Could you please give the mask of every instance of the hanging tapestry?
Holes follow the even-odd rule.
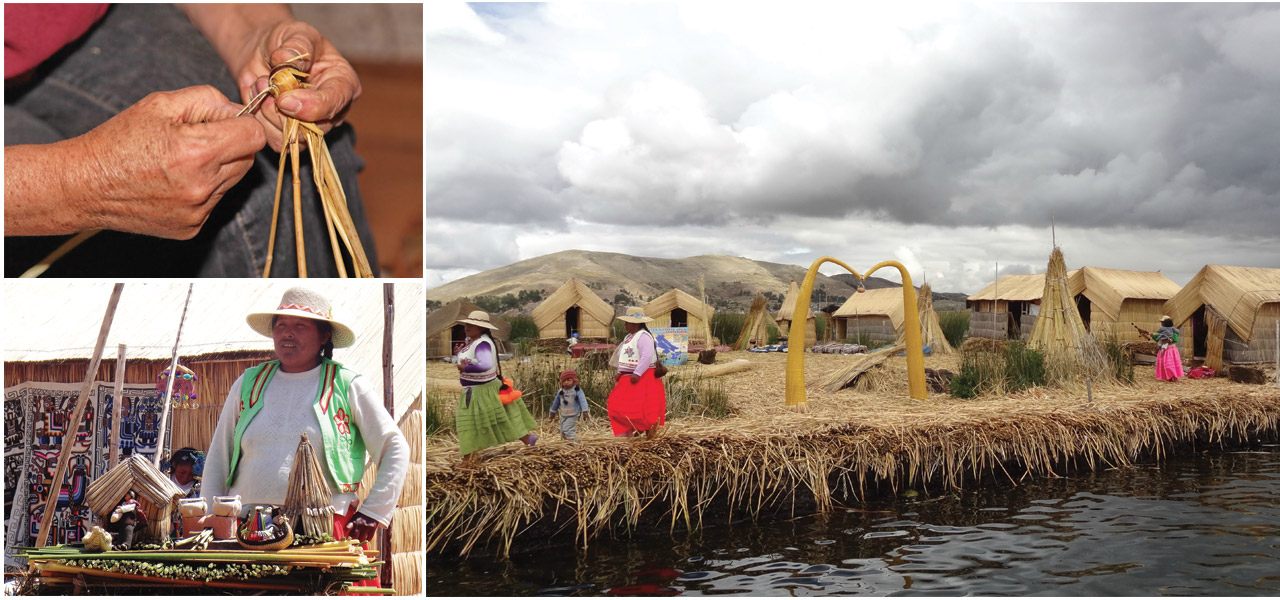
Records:
[[[77,542],[93,523],[91,513],[84,502],[89,483],[104,473],[109,463],[109,429],[114,398],[114,382],[95,382],[90,388],[89,399],[80,423],[69,423],[81,384],[25,382],[5,389],[5,435],[6,535],[5,565],[21,566],[10,554],[13,546],[33,546],[38,536],[46,500],[51,492],[63,442],[66,436],[74,436],[65,480],[59,488],[48,541],[49,545]],[[121,433],[122,459],[134,453],[149,457],[154,455],[159,441],[160,402],[153,385],[125,384],[124,389],[125,425]]]

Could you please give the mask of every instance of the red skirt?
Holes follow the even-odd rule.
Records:
[[[633,432],[646,432],[655,425],[665,425],[666,398],[664,386],[660,380],[654,376],[652,367],[641,375],[638,382],[633,384],[629,374],[619,375],[615,386],[607,400],[607,406],[611,427],[615,436]]]

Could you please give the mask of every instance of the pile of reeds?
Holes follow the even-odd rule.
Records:
[[[672,530],[696,530],[711,515],[731,521],[745,514],[753,518],[800,505],[821,511],[863,499],[872,493],[915,487],[940,491],[998,477],[1015,483],[1023,476],[1054,476],[1069,469],[1125,465],[1140,455],[1162,456],[1178,443],[1222,443],[1276,435],[1280,424],[1280,397],[1274,389],[1236,387],[1206,388],[1183,389],[1184,397],[1169,399],[1131,390],[1130,395],[1067,403],[1035,390],[992,402],[912,404],[910,414],[889,406],[842,421],[811,415],[787,414],[761,419],[671,428],[664,437],[650,441],[585,440],[581,444],[495,449],[476,467],[459,468],[455,448],[438,445],[427,448],[426,551],[466,554],[492,542],[505,554],[523,531],[570,531],[583,547],[601,533],[629,531],[661,521]]]
[[[22,548],[17,551],[29,561],[28,585],[37,586],[42,593],[68,592],[80,584],[100,593],[118,593],[125,588],[136,588],[139,583],[314,594],[335,592],[386,594],[395,593],[392,589],[356,587],[351,584],[377,577],[376,562],[369,560],[378,552],[363,550],[357,541],[337,541],[270,551],[254,551],[238,549],[196,550],[173,549],[91,552],[81,547],[67,545],[44,548]]]
[[[1052,251],[1045,278],[1040,310],[1027,341],[1028,346],[1044,353],[1047,376],[1051,382],[1070,382],[1089,377],[1095,379],[1110,377],[1110,371],[1106,356],[1100,344],[1086,328],[1072,297],[1063,253],[1056,245]]]

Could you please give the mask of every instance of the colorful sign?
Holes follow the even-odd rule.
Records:
[[[678,366],[688,364],[689,327],[671,327],[669,328],[650,328],[649,331],[654,335],[658,350],[662,357],[664,365],[671,366]]]

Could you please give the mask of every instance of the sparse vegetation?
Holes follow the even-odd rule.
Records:
[[[1135,371],[1131,356],[1122,343],[1112,335],[1104,340],[1103,348],[1116,381],[1128,384],[1134,383]]]
[[[514,316],[507,319],[511,326],[510,339],[514,342],[520,342],[539,338],[539,332],[533,319],[527,316]]]
[[[722,344],[731,346],[736,343],[746,318],[746,314],[740,313],[718,312],[712,316],[712,335],[720,340]]]
[[[972,398],[979,395],[1012,393],[1031,388],[1045,385],[1046,375],[1044,355],[1020,342],[994,343],[972,343],[962,347],[961,370],[951,381],[951,394],[959,398]]]
[[[424,420],[424,435],[428,437],[453,430],[454,424],[454,411],[452,407],[457,401],[456,395],[433,388],[427,388],[425,395],[424,410],[423,414]]]

